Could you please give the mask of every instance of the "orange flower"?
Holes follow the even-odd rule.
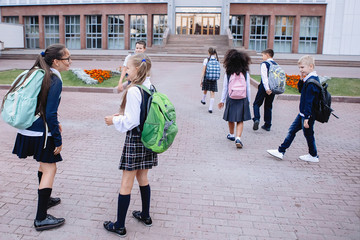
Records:
[[[101,83],[105,80],[109,79],[112,76],[110,71],[106,70],[97,69],[94,69],[90,70],[84,70],[84,72],[90,75],[90,77],[96,80],[100,83]]]
[[[287,75],[286,73],[286,84],[291,87],[293,88],[297,88],[298,81],[300,80],[300,75]]]

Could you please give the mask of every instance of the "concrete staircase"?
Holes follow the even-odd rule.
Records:
[[[208,49],[210,46],[216,49],[219,55],[224,55],[229,48],[228,39],[227,35],[213,35],[209,36],[203,35],[169,35],[166,46],[155,46],[147,49],[148,53],[159,53],[176,54],[199,55],[207,55]]]

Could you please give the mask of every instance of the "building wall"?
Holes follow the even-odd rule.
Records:
[[[300,20],[301,16],[313,16],[320,17],[319,36],[318,40],[317,53],[322,54],[323,44],[324,28],[325,24],[326,8],[326,4],[257,4],[238,4],[232,3],[230,6],[230,15],[245,15],[244,32],[244,47],[247,48],[249,47],[249,31],[250,33],[249,24],[251,15],[259,15],[270,16],[269,22],[268,37],[268,47],[273,48],[274,41],[275,21],[275,16],[294,16],[295,18],[293,37],[292,52],[297,54],[298,50],[299,39],[300,25]]]
[[[4,44],[4,48],[24,48],[24,29],[23,25],[18,24],[14,24],[0,23],[0,33],[5,33],[7,34],[2,34],[0,35],[0,39]]]
[[[360,33],[359,29],[360,17],[360,0],[328,0],[328,5],[326,13],[327,19],[326,18],[324,41],[323,54],[360,55]]]
[[[44,40],[44,27],[43,16],[59,16],[60,27],[64,25],[64,16],[69,15],[80,15],[81,33],[81,47],[82,49],[86,48],[85,15],[102,15],[102,23],[107,23],[107,15],[116,14],[125,15],[125,36],[130,36],[130,15],[135,14],[139,14],[148,15],[147,34],[148,32],[147,45],[151,47],[152,25],[152,14],[167,14],[167,4],[100,4],[94,5],[92,4],[80,5],[42,5],[34,7],[26,6],[1,7],[1,16],[19,16],[19,24],[24,24],[24,16],[39,16],[39,22],[40,48],[44,48],[45,45]],[[102,48],[107,50],[107,24],[102,24]],[[125,37],[125,49],[130,49],[130,44],[129,37]],[[60,42],[64,43],[65,39],[64,35],[64,31],[60,31]]]

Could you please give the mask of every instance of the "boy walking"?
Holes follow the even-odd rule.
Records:
[[[267,49],[262,52],[262,59],[265,61],[261,63],[261,82],[258,87],[258,91],[255,99],[253,105],[254,118],[253,119],[254,123],[253,126],[253,130],[257,131],[259,126],[260,120],[260,108],[265,100],[264,109],[264,124],[261,128],[269,132],[271,127],[272,111],[272,104],[275,96],[270,89],[269,86],[268,73],[269,75],[270,64],[278,65],[273,59],[274,53],[272,49]]]
[[[311,78],[319,82],[320,82],[315,70],[315,62],[313,56],[305,55],[299,59],[298,64],[299,69],[301,74],[301,78],[298,83],[298,89],[301,94],[299,108],[300,112],[295,119],[288,130],[288,134],[283,142],[278,149],[272,150],[267,150],[268,153],[273,156],[282,160],[286,150],[291,144],[295,137],[296,133],[300,130],[302,130],[307,142],[309,154],[298,157],[303,161],[312,162],[319,162],[319,158],[317,154],[317,150],[315,142],[314,133],[314,126],[315,118],[314,114],[313,107],[319,104],[319,97],[320,89],[313,83],[306,83]]]

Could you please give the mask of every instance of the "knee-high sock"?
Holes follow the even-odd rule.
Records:
[[[142,203],[142,214],[141,214],[143,218],[148,218],[149,216],[150,200],[151,194],[151,190],[149,185],[145,186],[140,186],[140,190]]]
[[[43,173],[39,171],[38,170],[38,174],[39,186],[40,184]]]
[[[213,110],[214,98],[210,98],[210,101],[209,110]]]
[[[45,219],[47,215],[47,207],[48,203],[51,193],[52,189],[50,188],[46,188],[42,189],[38,189],[38,205],[37,209],[36,220],[40,220],[40,221]]]
[[[204,94],[202,100],[204,103],[206,100],[206,94]]]
[[[124,228],[125,226],[125,222],[126,216],[130,202],[130,194],[128,195],[123,195],[119,194],[118,199],[118,208],[117,217],[117,221],[115,224],[115,228]]]

